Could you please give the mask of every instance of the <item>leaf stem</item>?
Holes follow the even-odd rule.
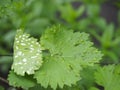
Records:
[[[5,79],[1,77],[0,76],[0,81],[1,81],[9,85],[9,82]]]

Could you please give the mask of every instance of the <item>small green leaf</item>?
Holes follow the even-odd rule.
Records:
[[[76,12],[76,16],[79,17],[82,15],[85,10],[85,6],[83,5],[79,7]]]
[[[25,33],[24,34],[22,30],[18,30],[16,34],[14,45],[14,59],[13,63],[12,68],[16,74],[17,73],[19,75],[25,76],[24,75],[25,73],[30,74],[34,74],[34,71],[39,69],[42,64],[42,61],[41,48],[40,44],[36,41],[38,40],[28,36],[30,36],[30,35]]]
[[[64,4],[64,5],[59,7],[60,12],[61,14],[61,18],[62,18],[68,22],[71,23],[75,21],[76,17],[76,12],[73,8],[71,4]]]
[[[115,38],[112,43],[113,46],[116,46],[120,44],[120,37],[119,36]]]
[[[87,11],[86,12],[88,16],[88,17],[93,18],[94,18],[98,16],[99,16],[100,9],[100,5],[94,4],[88,4],[87,7]]]
[[[36,85],[36,80],[34,80],[32,76],[24,75],[26,76],[21,76],[16,74],[12,71],[10,71],[8,78],[9,84],[12,86],[16,87],[20,87],[24,89],[27,89]]]
[[[103,47],[107,48],[111,46],[112,46],[112,41],[114,33],[114,26],[115,25],[111,24],[107,27],[106,28],[103,34],[101,40],[101,44],[102,42]]]
[[[104,87],[104,90],[119,90],[120,88],[120,75],[117,73],[115,71],[116,66],[114,65],[108,65],[110,66],[105,66],[101,68],[102,67],[98,68],[98,69],[96,73],[95,74],[96,83]]]

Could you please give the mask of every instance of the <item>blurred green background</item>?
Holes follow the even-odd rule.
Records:
[[[16,30],[20,28],[24,28],[25,32],[29,33],[33,36],[39,39],[39,36],[43,34],[45,29],[53,25],[55,25],[62,24],[60,25],[66,28],[70,28],[76,31],[86,32],[90,34],[90,40],[94,42],[96,47],[100,50],[101,50],[104,55],[103,59],[101,60],[100,65],[116,64],[120,64],[120,57],[119,53],[120,49],[120,25],[119,27],[120,21],[120,1],[118,0],[0,0],[0,77],[8,78],[7,77],[8,73],[10,69],[12,62],[13,48],[14,38]],[[0,81],[0,84],[4,85],[5,87],[9,87],[9,86]]]

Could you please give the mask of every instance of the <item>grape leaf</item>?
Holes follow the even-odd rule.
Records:
[[[98,69],[95,74],[96,83],[104,87],[105,90],[119,90],[120,88],[120,75],[116,73],[115,72],[116,66],[114,65],[108,65],[110,66],[106,66],[99,68]]]
[[[12,86],[16,87],[20,87],[24,89],[27,89],[36,85],[36,80],[32,78],[34,77],[30,75],[28,76],[29,75],[22,76],[18,75],[15,73],[13,72],[15,71],[10,71],[8,78],[9,84]]]
[[[29,38],[30,35],[25,33],[24,34],[22,30],[18,30],[16,34],[14,45],[14,61],[12,67],[12,68],[16,74],[17,73],[19,75],[25,76],[24,75],[25,73],[30,74],[34,74],[34,71],[38,69],[39,69],[42,64],[42,60],[41,47],[39,43],[36,41],[38,40],[31,37]]]
[[[71,86],[71,84],[75,84],[76,82],[80,80],[80,75],[79,71],[81,70],[83,65],[88,66],[94,65],[95,62],[99,62],[99,59],[100,61],[102,55],[98,50],[91,46],[93,45],[88,39],[88,34],[84,33],[76,32],[71,31],[73,30],[67,30],[58,26],[57,27],[53,27],[46,30],[45,34],[43,34],[41,38],[41,43],[40,41],[43,50],[47,50],[48,52],[48,54],[44,55],[44,62],[42,66],[35,74],[35,78],[36,78],[38,83],[39,83],[44,87],[46,88],[47,87],[50,85],[53,89],[56,89],[58,85],[61,89],[65,85]]]
[[[69,61],[62,59],[62,58],[58,56],[59,57],[55,56],[51,57],[52,56],[46,56],[44,64],[39,71],[35,73],[35,78],[37,78],[38,82],[39,83],[46,88],[48,87],[48,84],[50,84],[53,89],[56,89],[58,83],[59,85],[59,87],[63,88],[63,85],[66,84],[70,86],[71,86],[71,81],[74,85],[76,82],[76,81],[80,80],[79,71],[81,69],[79,64],[78,64],[76,60],[72,61],[68,59],[72,59],[71,58],[67,58],[68,60]]]

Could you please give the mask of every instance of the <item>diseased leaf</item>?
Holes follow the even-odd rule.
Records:
[[[58,27],[54,27],[47,30],[46,31],[41,38],[41,44],[43,49],[48,51],[49,52],[45,55],[44,56],[44,62],[42,66],[35,74],[35,78],[36,78],[38,83],[40,83],[43,87],[47,88],[49,84],[53,89],[56,89],[58,85],[61,89],[65,85],[71,86],[71,84],[74,84],[81,79],[80,75],[80,71],[82,68],[82,66],[93,66],[94,64],[95,63],[100,61],[102,54],[95,48],[91,46],[93,45],[88,39],[88,34],[84,33],[74,32],[71,30],[65,30],[64,28]]]
[[[18,30],[16,34],[14,45],[14,59],[13,63],[12,68],[16,74],[17,73],[19,75],[25,76],[24,75],[26,74],[24,73],[30,74],[34,74],[34,71],[38,69],[39,69],[42,64],[42,60],[41,47],[39,43],[36,41],[38,40],[28,36],[30,36],[30,35],[25,33],[24,34],[22,30]]]
[[[10,73],[8,77],[9,83],[10,85],[16,87],[20,87],[24,89],[27,89],[36,85],[36,80],[34,80],[32,76],[24,75],[26,76],[21,76],[14,73],[14,71],[10,71]]]

